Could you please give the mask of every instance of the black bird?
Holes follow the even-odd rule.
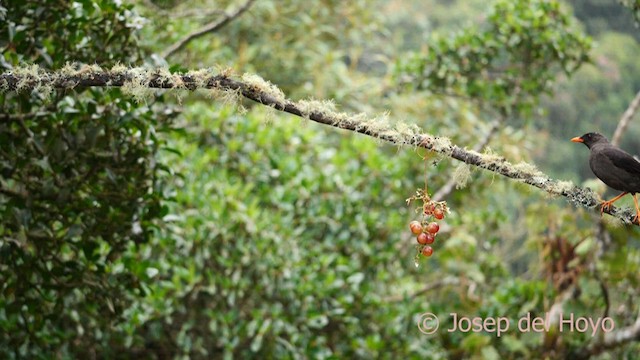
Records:
[[[607,185],[616,190],[623,192],[609,201],[604,201],[601,205],[601,214],[605,209],[609,209],[613,203],[625,195],[630,193],[633,197],[636,209],[636,214],[633,221],[637,223],[640,218],[640,210],[636,196],[640,191],[640,162],[636,160],[633,156],[609,142],[606,137],[598,133],[591,132],[581,136],[572,138],[570,141],[584,143],[590,150],[589,165],[594,174]]]

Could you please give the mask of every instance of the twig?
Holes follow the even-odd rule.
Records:
[[[7,121],[22,120],[29,119],[37,117],[45,117],[51,115],[51,113],[47,112],[39,112],[37,113],[30,113],[12,114],[8,114],[4,113],[0,114],[0,121]]]
[[[605,303],[605,308],[603,312],[603,318],[609,316],[610,306],[610,301],[609,292],[605,282],[601,279],[599,275],[596,274],[595,278],[599,283],[599,284],[603,299]]]
[[[162,57],[166,59],[184,47],[191,41],[208,33],[216,31],[238,17],[243,13],[248,10],[255,1],[256,0],[249,0],[232,13],[226,14],[219,20],[209,23],[187,35],[167,48],[161,55]]]
[[[483,138],[474,146],[473,150],[477,152],[481,151],[490,141],[491,139],[497,131],[500,125],[500,120],[496,120],[492,122],[491,126]],[[457,182],[455,178],[451,177],[431,198],[435,201],[441,201],[450,195],[454,188]]]
[[[286,112],[318,123],[363,134],[401,146],[406,145],[421,147],[524,183],[543,190],[551,194],[564,196],[575,205],[592,208],[601,202],[591,189],[575,186],[572,182],[553,180],[530,164],[524,163],[513,164],[501,157],[465,149],[452,143],[448,139],[425,133],[415,132],[418,129],[405,126],[395,127],[362,114],[357,115],[337,112],[325,103],[304,101],[295,102],[287,99],[281,91],[269,83],[255,76],[243,77],[243,80],[238,80],[225,73],[209,76],[201,71],[184,74],[171,74],[166,70],[149,70],[138,68],[107,71],[88,66],[73,73],[62,71],[58,73],[30,70],[4,73],[0,75],[0,89],[7,91],[24,91],[47,87],[70,89],[78,87],[116,87],[127,86],[127,92],[135,94],[147,88],[178,89],[196,90],[200,88],[221,90],[234,95],[239,95],[282,112]],[[633,223],[634,211],[612,207],[605,212],[627,223]]]
[[[24,200],[28,197],[27,196],[26,192],[22,191],[16,191],[11,189],[5,188],[0,184],[0,194],[2,194],[23,200]]]
[[[627,126],[634,116],[637,110],[640,105],[640,90],[631,102],[626,110],[623,114],[620,120],[612,138],[611,143],[615,145],[618,145],[621,137]]]

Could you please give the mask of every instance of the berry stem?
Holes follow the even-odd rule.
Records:
[[[428,191],[428,186],[427,181],[428,175],[427,177],[428,171],[428,166],[427,155],[426,155],[422,158],[424,159],[425,167],[425,175],[424,173],[425,181],[424,190],[427,197],[429,196]]]

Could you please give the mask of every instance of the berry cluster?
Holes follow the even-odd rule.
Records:
[[[430,257],[433,253],[433,249],[430,245],[434,243],[437,234],[440,229],[439,224],[435,220],[442,220],[449,211],[445,201],[439,202],[433,201],[425,190],[419,189],[413,197],[406,200],[409,205],[412,200],[422,200],[423,205],[415,211],[422,213],[422,221],[411,221],[409,225],[411,232],[416,236],[417,244],[416,265],[420,254],[426,257]]]

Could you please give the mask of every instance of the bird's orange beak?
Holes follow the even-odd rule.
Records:
[[[580,137],[575,137],[570,140],[573,142],[577,142],[582,143],[585,141]]]

